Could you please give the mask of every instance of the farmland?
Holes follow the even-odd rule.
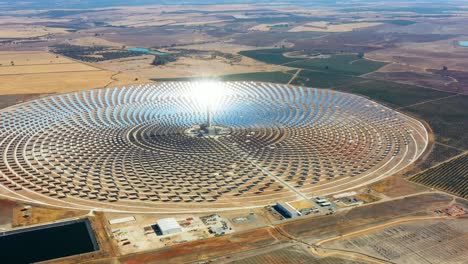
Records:
[[[375,71],[385,65],[387,63],[382,62],[367,60],[355,54],[348,54],[326,55],[317,58],[305,59],[301,59],[284,56],[284,53],[289,51],[285,49],[270,49],[266,50],[259,50],[241,51],[239,54],[267,63],[274,64],[279,64],[290,67],[332,73],[350,75],[360,75]]]
[[[413,176],[409,180],[452,193],[464,198],[468,198],[468,165],[468,155],[466,153],[462,155]]]
[[[468,103],[468,96],[460,95],[440,99],[440,100],[433,101],[422,104],[410,106],[406,107],[404,110],[414,114],[414,115],[419,116],[428,122],[435,132],[437,137],[437,141],[460,149],[468,149],[468,134],[465,132],[468,131],[468,121],[467,117],[468,113],[468,108],[466,107]]]
[[[284,56],[283,53],[288,51],[284,49],[266,49],[262,50],[254,50],[242,51],[238,54],[260,61],[271,64],[284,64],[293,62],[297,60],[298,59],[293,58],[289,58]]]
[[[358,82],[354,82],[337,87],[335,89],[342,91],[359,94],[387,104],[396,107],[402,107],[424,102],[428,100],[432,100],[450,96],[451,94],[449,93],[432,90],[410,85],[384,81],[364,79],[364,80]]]
[[[101,87],[112,84],[125,83],[134,82],[134,78],[124,74],[103,70],[94,66],[77,62],[61,56],[45,52],[2,52],[0,56],[0,81],[2,85],[0,89],[0,94],[29,94],[34,93],[38,94],[45,93],[53,93],[71,91]]]
[[[340,74],[355,75],[360,75],[374,71],[385,65],[385,63],[381,62],[367,60],[355,55],[331,55],[325,58],[321,58],[301,60],[297,60],[293,62],[289,62],[284,64],[286,66],[297,68],[313,70],[318,70],[326,72],[331,72]]]
[[[155,81],[187,81],[192,80],[209,79],[213,79],[227,81],[250,81],[267,82],[282,83],[286,83],[292,78],[292,74],[279,71],[277,72],[262,72],[250,73],[240,74],[224,75],[213,77],[206,77],[180,78],[152,79]]]
[[[361,78],[347,75],[343,75],[334,73],[317,71],[302,70],[296,78],[294,79],[293,84],[314,87],[327,88],[331,88],[344,85],[349,85],[353,83],[363,81]]]
[[[320,258],[315,256],[311,254],[300,246],[296,245],[271,251],[261,254],[254,256],[241,259],[234,262],[237,264],[246,264],[269,263],[273,264],[292,263],[298,263],[321,264],[358,264],[365,263],[360,261],[341,258],[335,257],[330,257]]]
[[[428,221],[420,223],[407,223],[397,225],[357,237],[326,244],[326,247],[334,248],[367,254],[384,259],[393,263],[419,263],[423,262],[432,263],[465,263],[468,259],[468,249],[465,247],[468,240],[466,233],[468,226],[468,221],[442,220],[437,221]],[[451,250],[445,250],[448,246],[453,250],[461,254],[451,254]]]

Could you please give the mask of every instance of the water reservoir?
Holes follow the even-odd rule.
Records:
[[[459,46],[466,47],[468,47],[468,41],[459,41]]]
[[[1,263],[29,263],[42,261],[95,251],[100,250],[88,219],[81,219],[72,221],[65,222],[28,228],[23,228],[0,233],[0,259]]]
[[[156,50],[151,50],[147,48],[137,47],[135,48],[127,48],[128,51],[135,52],[139,52],[148,54],[157,55],[166,55],[166,53]]]

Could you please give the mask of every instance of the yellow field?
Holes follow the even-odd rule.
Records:
[[[277,23],[275,24],[260,24],[252,27],[248,29],[251,31],[269,31],[276,26],[290,25],[287,23]]]
[[[318,32],[349,32],[358,29],[376,26],[383,23],[373,22],[348,23],[344,24],[332,24],[328,22],[320,21],[322,22],[313,22],[292,28],[289,32],[303,32],[307,31]]]
[[[208,59],[195,56],[189,57],[183,57],[174,62],[171,62],[165,65],[156,67],[150,64],[154,56],[142,56],[137,59],[133,58],[101,62],[97,65],[101,68],[107,69],[116,72],[121,72],[147,79],[156,78],[166,78],[199,77],[205,77],[252,72],[260,72],[283,71],[292,69],[284,66],[266,64],[246,57],[244,56],[240,62],[235,62],[231,65],[224,59],[219,57],[215,59]]]
[[[98,68],[45,52],[10,52],[6,53],[0,53],[0,63],[4,66],[0,66],[0,94],[18,94],[41,93],[56,93],[83,90],[107,86],[128,84],[135,82],[135,77]],[[14,61],[15,66],[11,66],[11,61]]]
[[[213,42],[200,44],[196,44],[188,45],[184,46],[184,49],[193,49],[198,50],[213,51],[213,50],[222,52],[235,54],[241,51],[257,49],[274,48],[274,46],[267,47],[265,46],[260,47],[256,47],[244,45],[222,41],[216,41],[218,42]]]
[[[41,93],[56,93],[83,90],[102,87],[110,85],[117,85],[130,83],[135,79],[120,75],[114,76],[119,80],[114,82],[111,78],[113,74],[112,72],[100,70],[102,71],[78,72],[52,73],[40,74],[8,75],[0,76],[0,83],[2,84],[0,88],[0,94],[18,94]]]
[[[42,26],[30,26],[26,25],[22,26],[8,26],[2,25],[0,31],[0,38],[27,38],[38,37],[50,34],[67,34],[68,32],[63,28],[50,28]]]
[[[202,20],[202,21],[184,22],[176,23],[172,25],[179,26],[191,26],[198,25],[213,24],[222,23],[230,20]]]
[[[11,65],[11,61],[13,61],[15,65],[25,65],[44,64],[69,63],[74,61],[51,53],[43,52],[0,52],[0,66],[4,66]]]
[[[87,46],[101,46],[120,47],[124,45],[121,43],[112,42],[101,38],[90,36],[86,37],[82,37],[73,39],[68,42],[72,45]]]
[[[48,64],[30,65],[26,65],[4,66],[0,67],[0,76],[5,75],[28,74],[50,73],[67,72],[73,72],[96,71],[100,71],[100,69],[89,66],[85,64],[77,63],[63,63],[59,64]]]
[[[44,18],[32,17],[28,17],[20,16],[22,17],[12,16],[3,16],[1,17],[0,18],[0,25],[4,25],[6,26],[14,24],[23,24],[21,25],[29,24],[33,24],[49,22],[56,22],[54,23],[67,22],[71,20],[67,19],[58,19]]]

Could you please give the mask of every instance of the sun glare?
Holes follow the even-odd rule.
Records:
[[[190,95],[200,106],[205,108],[208,107],[212,111],[216,110],[220,100],[225,94],[225,90],[221,82],[213,81],[201,81],[195,83],[192,88]]]

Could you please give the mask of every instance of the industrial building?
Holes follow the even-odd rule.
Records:
[[[275,208],[279,213],[288,218],[294,218],[302,215],[301,214],[301,213],[288,203],[286,202],[277,202],[275,206]]]
[[[177,233],[181,232],[182,230],[181,226],[179,225],[175,218],[164,218],[157,221],[157,226],[158,226],[160,230],[162,235],[165,235]]]

